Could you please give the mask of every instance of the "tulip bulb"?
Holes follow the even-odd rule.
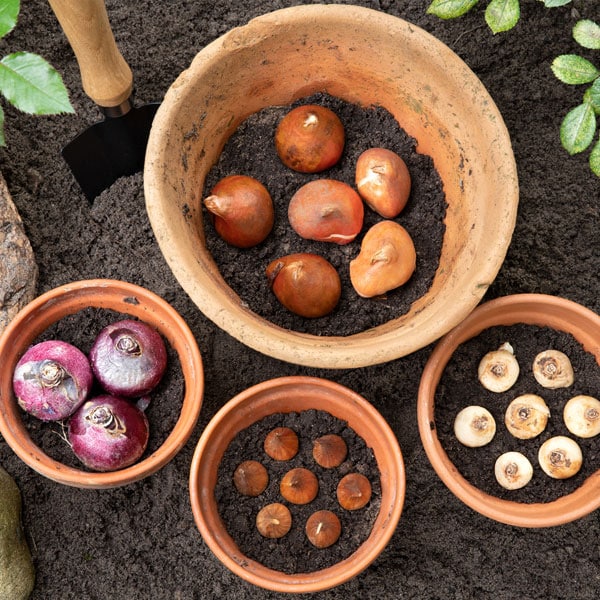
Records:
[[[555,436],[545,441],[540,448],[538,454],[538,460],[543,471],[552,478],[559,479],[565,479],[573,476],[580,470],[583,458],[581,450],[578,444],[573,440],[565,436]]]
[[[539,384],[546,388],[553,389],[567,387],[573,384],[574,378],[573,368],[569,359],[564,353],[557,350],[547,350],[538,354],[535,358],[533,364],[533,373],[536,380]]]
[[[497,350],[487,353],[480,362],[478,368],[478,376],[481,383],[485,388],[493,392],[499,393],[504,392],[511,388],[517,380],[520,371],[519,365],[514,355],[514,348],[507,342],[500,346]]]
[[[495,475],[499,484],[506,489],[511,490],[519,489],[528,484],[533,475],[533,468],[531,462],[521,452],[511,451],[500,455],[495,463]]]
[[[509,432],[515,437],[519,439],[530,439],[535,437],[541,433],[546,427],[550,413],[549,409],[544,399],[537,395],[533,394],[524,394],[514,399],[507,408],[505,415],[505,424]]]
[[[460,411],[455,418],[454,427],[455,434],[459,442],[468,447],[480,447],[489,443],[494,437],[496,430],[496,423],[491,413],[483,407],[479,406],[468,406]]]
[[[563,418],[567,428],[572,434],[582,438],[590,438],[600,434],[600,401],[593,397],[585,395],[577,395],[569,400],[565,405],[563,411]]]

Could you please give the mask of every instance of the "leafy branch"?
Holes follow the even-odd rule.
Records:
[[[39,115],[48,115],[74,112],[60,74],[44,59],[37,54],[26,52],[16,52],[3,57],[0,61],[0,92],[10,104],[24,113]],[[20,0],[0,0],[0,39],[4,37],[15,28],[20,10]],[[0,105],[0,146],[5,146],[4,126],[5,118],[4,111]]]
[[[520,18],[520,0],[490,0],[485,11],[485,19],[487,24],[494,34],[512,29],[518,22]],[[443,19],[451,19],[459,17],[465,14],[477,5],[479,0],[433,0],[427,10],[427,13],[435,15]],[[541,0],[547,8],[563,6],[570,3],[572,0]]]
[[[561,123],[560,136],[562,145],[571,155],[582,152],[589,148],[592,144],[596,135],[597,123],[597,115],[600,115],[600,70],[590,61],[576,54],[565,54],[555,58],[551,65],[554,75],[561,81],[567,84],[574,85],[591,84],[585,91],[583,95],[583,102],[568,112]],[[593,21],[585,19],[577,22],[573,29],[573,36],[579,45],[587,49],[600,50],[600,26]],[[592,149],[589,160],[590,167],[593,173],[600,177],[600,139],[598,139]]]

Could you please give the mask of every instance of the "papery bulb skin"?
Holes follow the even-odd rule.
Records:
[[[141,457],[147,446],[149,435],[149,425],[146,415],[134,404],[126,399],[104,394],[86,401],[71,417],[68,424],[68,440],[76,456],[88,468],[97,471],[115,471],[131,465]]]
[[[164,341],[158,332],[147,324],[140,321],[126,319],[108,325],[100,332],[93,345],[89,355],[93,373],[106,392],[117,396],[130,397],[138,397],[148,393],[158,385],[165,371],[167,362],[167,353]]]
[[[19,406],[28,413],[43,421],[56,421],[69,417],[87,398],[93,382],[92,370],[88,359],[83,352],[71,344],[57,340],[48,340],[30,347],[17,363],[13,376],[13,389]]]

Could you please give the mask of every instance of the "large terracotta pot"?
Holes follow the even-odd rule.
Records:
[[[509,137],[495,104],[480,81],[448,47],[418,27],[384,13],[355,6],[315,5],[282,9],[255,19],[245,26],[230,31],[203,49],[169,89],[154,121],[148,145],[144,174],[147,211],[161,250],[180,284],[206,316],[241,342],[268,355],[294,363],[325,368],[349,368],[384,362],[410,353],[429,344],[458,324],[478,303],[501,266],[513,232],[518,202],[517,174]],[[375,328],[343,338],[303,334],[278,327],[249,310],[224,281],[204,242],[201,195],[207,173],[217,160],[227,140],[245,118],[266,107],[286,104],[321,91],[362,106],[381,105],[394,115],[401,126],[418,141],[417,151],[431,156],[443,182],[447,203],[446,228],[440,262],[431,289],[412,306],[409,312]]]
[[[165,301],[154,293],[139,286],[121,281],[100,279],[75,282],[58,287],[43,294],[25,306],[14,318],[0,338],[0,432],[16,454],[35,471],[59,483],[84,488],[110,488],[137,481],[155,472],[169,462],[181,449],[191,434],[199,416],[204,393],[204,374],[201,356],[194,336],[181,316]],[[42,332],[61,319],[90,307],[110,310],[139,319],[156,328],[177,353],[185,380],[185,392],[180,405],[173,406],[173,411],[180,415],[165,441],[156,451],[129,467],[109,472],[91,472],[66,465],[50,457],[32,439],[22,419],[22,412],[17,403],[12,388],[13,371],[20,357]]]

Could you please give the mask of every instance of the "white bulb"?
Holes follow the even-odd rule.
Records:
[[[483,407],[479,406],[468,406],[460,411],[457,415],[454,422],[454,432],[459,442],[468,447],[480,447],[489,443],[494,437],[496,430],[496,426],[495,421],[491,413]]]
[[[537,395],[533,394],[524,394],[514,399],[508,406],[505,415],[505,424],[509,432],[515,437],[519,439],[530,439],[535,437],[541,433],[546,427],[550,415],[550,411],[544,399]]]
[[[568,387],[574,382],[574,375],[572,366],[569,358],[563,353],[557,350],[547,350],[540,353],[535,357],[532,368],[535,379],[541,385],[546,388],[552,389]]]
[[[511,490],[519,489],[528,484],[533,475],[533,468],[531,463],[521,452],[511,451],[500,455],[495,463],[495,475],[499,484],[506,489]]]
[[[581,450],[578,444],[573,440],[565,436],[555,436],[545,441],[541,446],[538,453],[538,459],[541,467],[546,474],[555,479],[565,479],[574,475],[580,470],[583,458]]]
[[[519,372],[519,365],[514,355],[514,350],[510,344],[506,342],[496,350],[487,353],[481,360],[478,367],[478,376],[479,380],[484,387],[489,390],[498,393],[506,391],[512,387],[518,378]]]
[[[600,401],[593,397],[585,395],[577,395],[570,399],[565,405],[563,411],[563,419],[568,430],[573,434],[582,438],[590,438],[600,434]]]

